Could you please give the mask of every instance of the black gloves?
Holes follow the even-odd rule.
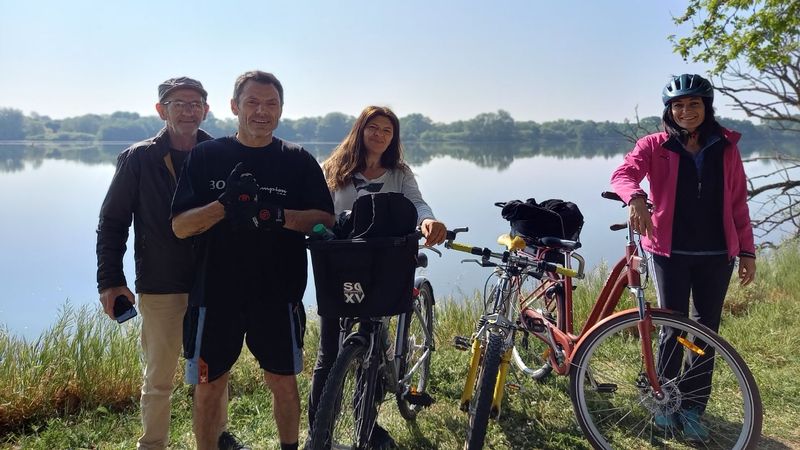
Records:
[[[217,198],[225,206],[225,216],[229,221],[234,231],[261,229],[270,230],[282,227],[285,221],[283,207],[258,200],[259,187],[253,174],[246,171],[243,163],[239,162],[227,178],[225,191]]]
[[[281,228],[285,222],[284,210],[282,207],[262,201],[263,202],[258,202],[258,210],[256,216],[259,229],[269,230]]]
[[[218,200],[225,206],[226,216],[231,212],[236,209],[251,202],[257,201],[257,196],[259,187],[252,173],[246,172],[243,163],[239,162],[230,173],[227,179],[224,192],[218,196]]]
[[[245,170],[243,162],[239,162],[231,172],[226,181],[225,189],[218,199],[224,206],[225,210],[225,216],[231,224],[232,229],[236,231],[254,229],[258,227],[258,221],[254,219],[257,209],[257,200],[259,187],[253,175]]]

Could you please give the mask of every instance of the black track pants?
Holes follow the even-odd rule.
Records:
[[[719,330],[722,308],[734,266],[734,260],[729,260],[727,255],[682,255],[674,254],[670,257],[652,255],[653,269],[653,277],[660,307],[669,309],[691,318],[715,331]],[[706,349],[704,357],[688,350],[684,356],[684,347],[677,342],[678,332],[670,328],[664,328],[659,339],[658,360],[658,369],[667,382],[681,374],[679,388],[682,395],[682,409],[698,408],[703,412],[708,399],[712,379],[714,354],[713,349]],[[699,347],[704,348],[704,342],[695,342]],[[693,308],[690,315],[690,295]]]

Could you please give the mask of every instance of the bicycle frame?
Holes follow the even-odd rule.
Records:
[[[646,270],[646,261],[639,253],[635,233],[628,226],[628,240],[624,256],[617,261],[602,288],[580,333],[575,335],[574,328],[572,293],[573,289],[572,276],[551,274],[530,294],[523,298],[513,291],[523,269],[508,262],[505,255],[494,293],[493,304],[482,317],[482,321],[471,342],[471,359],[460,402],[461,410],[468,410],[481,360],[481,346],[488,329],[504,334],[505,345],[493,395],[492,415],[498,417],[514,344],[514,333],[518,328],[513,318],[509,318],[512,300],[519,300],[521,325],[524,330],[541,340],[550,348],[548,361],[558,375],[569,375],[573,356],[587,335],[597,326],[617,316],[637,311],[639,318],[638,327],[641,338],[642,361],[646,377],[656,398],[664,396],[656,371],[649,330],[651,326],[651,311],[661,309],[651,307],[646,301],[640,275]],[[532,301],[545,295],[549,288],[562,288],[564,294],[556,297],[557,321],[555,325],[538,311],[529,307]],[[626,288],[632,293],[637,303],[636,307],[615,312]],[[573,251],[564,251],[566,269],[570,269],[573,257],[583,264],[583,259]],[[453,249],[479,254],[475,248],[453,243]],[[542,256],[541,252],[530,259],[534,261]],[[509,251],[522,249],[525,245],[515,248],[509,247]],[[499,256],[484,251],[483,256]],[[532,324],[543,324],[537,327]]]
[[[564,296],[558,299],[565,304],[559,306],[559,321],[563,310],[566,324],[553,325],[537,311],[527,307],[523,308],[521,313],[523,319],[534,320],[538,319],[546,325],[544,333],[529,329],[527,330],[550,346],[550,364],[559,375],[569,375],[572,357],[581,345],[584,337],[600,324],[617,316],[637,310],[639,317],[638,326],[642,350],[642,361],[648,381],[657,399],[662,397],[661,384],[656,373],[654,358],[651,345],[650,329],[652,325],[651,318],[651,310],[659,308],[651,308],[644,295],[644,289],[641,285],[641,274],[646,270],[646,262],[639,252],[633,230],[628,226],[628,241],[625,254],[613,267],[585,322],[580,335],[573,335],[572,290],[571,279],[564,276]],[[636,300],[637,307],[615,312],[623,293],[626,288],[630,291]],[[544,289],[560,280],[548,280],[539,287]],[[572,255],[566,252],[567,262]],[[566,328],[567,332],[563,332],[560,328]]]
[[[367,319],[340,318],[340,349],[352,342],[357,341],[368,348],[366,360],[371,364],[377,364],[385,376],[388,390],[397,394],[402,382],[408,381],[415,369],[419,367],[420,362],[412,368],[403,380],[399,379],[399,365],[395,362],[406,355],[405,331],[407,327],[408,320],[406,316],[413,313],[400,314],[394,340],[396,346],[391,360],[387,356],[388,349],[383,339],[384,333],[388,333],[388,318],[376,317]],[[371,385],[375,385],[376,377],[369,380]],[[358,323],[358,329],[352,332],[352,328]],[[371,371],[377,375],[378,371]],[[430,354],[426,353],[426,357]]]
[[[445,246],[452,249],[482,256],[482,262],[474,261],[481,265],[497,267],[498,277],[495,287],[491,308],[487,307],[470,342],[471,352],[470,364],[459,407],[464,411],[468,411],[473,396],[478,367],[481,363],[482,354],[481,345],[487,341],[486,336],[491,334],[500,335],[503,340],[503,348],[493,393],[490,414],[495,417],[499,416],[506,378],[514,347],[514,334],[519,328],[515,318],[510,318],[512,302],[518,299],[515,284],[523,270],[528,266],[529,259],[510,254],[514,250],[520,250],[526,247],[525,241],[518,237],[512,238],[505,234],[498,239],[498,243],[505,244],[509,250],[501,254],[492,252],[486,248],[471,247],[448,240]],[[582,277],[583,262],[581,260],[581,270],[578,272],[548,263],[544,263],[548,270],[571,276]],[[504,264],[497,264],[490,262],[491,257],[502,260]]]
[[[394,346],[393,357],[389,359],[387,353],[391,347],[387,348],[390,317],[372,317],[368,319],[340,318],[340,330],[339,349],[356,340],[368,348],[366,359],[372,364],[378,364],[379,371],[369,371],[375,374],[382,374],[387,383],[386,390],[395,394],[405,394],[401,390],[410,380],[426,360],[430,358],[434,350],[433,337],[427,328],[422,327],[425,335],[426,348],[423,353],[413,366],[406,369],[401,380],[400,375],[401,365],[397,362],[406,357],[408,351],[407,344],[407,337],[411,320],[411,315],[415,314],[414,310],[398,315],[396,329],[394,335]],[[428,283],[427,278],[417,276],[412,297],[420,296],[419,290],[422,284]],[[375,385],[378,377],[374,376],[370,379],[370,385]],[[383,334],[387,332],[387,338],[384,342]]]

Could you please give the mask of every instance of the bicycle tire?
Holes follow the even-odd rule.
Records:
[[[547,357],[549,346],[538,338],[523,334],[523,338],[516,337],[511,360],[515,367],[523,374],[537,381],[542,381],[550,375],[553,369]],[[540,296],[527,305],[527,309],[534,310],[541,314],[555,325],[557,321],[558,312],[556,306],[556,300]],[[522,275],[519,282],[521,289],[520,294],[525,295],[527,291],[533,292],[538,280],[531,276]],[[525,320],[524,311],[519,311],[519,301],[513,302],[514,313],[518,320]]]
[[[434,309],[432,287],[427,283],[423,283],[419,289],[419,294],[415,297],[412,311],[407,316],[409,321],[406,339],[406,356],[400,362],[399,378],[402,380],[407,375],[407,371],[417,363],[426,350],[433,350]],[[396,393],[397,404],[402,417],[407,420],[414,420],[422,407],[418,405],[413,405],[403,398],[403,393],[407,388],[412,389],[419,393],[426,393],[430,372],[431,357],[430,353],[417,369],[407,385],[401,387],[400,392]],[[431,336],[429,340],[426,336]]]
[[[477,450],[482,448],[484,443],[489,419],[492,413],[491,408],[498,373],[503,351],[503,338],[500,334],[493,332],[488,332],[486,341],[486,345],[476,381],[476,387],[469,410],[469,426],[466,441],[466,450]]]
[[[316,414],[309,447],[314,450],[325,450],[333,448],[343,448],[364,449],[368,448],[371,431],[376,417],[359,417],[359,412],[368,416],[378,414],[370,404],[374,400],[369,398],[369,392],[374,390],[367,389],[367,365],[365,359],[367,355],[367,346],[359,342],[352,342],[342,348],[326,381]]]
[[[677,349],[688,348],[683,355],[684,369],[672,380],[664,379],[662,387],[667,397],[658,401],[648,391],[649,385],[646,381],[636,384],[642,370],[641,349],[637,327],[638,312],[631,312],[616,317],[600,325],[588,334],[577,350],[570,373],[570,392],[578,422],[586,437],[595,448],[694,448],[695,443],[691,443],[679,427],[656,426],[655,415],[673,417],[678,425],[682,423],[683,401],[692,402],[691,392],[682,393],[679,386],[688,370],[696,370],[693,363],[703,358],[691,354],[691,344],[677,345]],[[746,363],[729,343],[710,329],[685,317],[670,312],[652,311],[653,354],[657,356],[658,334],[663,327],[670,327],[680,331],[685,340],[694,344],[713,358],[713,376],[709,386],[710,396],[701,421],[710,434],[704,448],[737,449],[756,448],[760,435],[763,419],[763,410],[757,385]]]

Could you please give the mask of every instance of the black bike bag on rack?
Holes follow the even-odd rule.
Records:
[[[510,222],[513,234],[519,235],[531,245],[535,245],[541,237],[550,237],[578,241],[584,221],[583,215],[576,204],[558,199],[548,199],[538,204],[533,197],[524,202],[517,200],[506,202],[502,208],[502,217]]]
[[[309,242],[318,306],[318,314],[323,317],[371,317],[396,315],[410,311],[413,289],[419,236],[414,233],[403,237],[395,237],[317,241]]]

